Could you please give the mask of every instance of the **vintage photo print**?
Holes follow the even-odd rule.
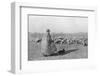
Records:
[[[28,17],[28,61],[41,60],[50,60],[67,59],[77,59],[88,58],[88,17],[82,16],[68,16],[52,15],[41,15],[29,14]]]

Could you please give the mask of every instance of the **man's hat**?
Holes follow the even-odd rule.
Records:
[[[47,29],[47,32],[50,32],[50,29]]]

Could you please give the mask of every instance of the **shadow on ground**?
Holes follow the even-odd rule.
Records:
[[[64,55],[69,53],[77,51],[79,49],[74,49],[66,51],[67,50],[63,49],[58,52],[47,56],[45,54],[45,57],[52,56]]]

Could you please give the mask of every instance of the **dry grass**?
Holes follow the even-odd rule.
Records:
[[[29,35],[28,50],[28,59],[29,61],[36,60],[49,60],[64,59],[77,59],[84,58],[88,58],[88,46],[79,45],[75,44],[67,45],[68,44],[62,45],[56,45],[56,46],[58,50],[58,51],[63,48],[64,48],[66,52],[65,53],[60,55],[56,55],[45,57],[42,55],[41,50],[41,43],[37,43],[37,44],[31,40],[35,39],[34,38],[34,34],[33,36]],[[88,36],[86,35],[82,35],[86,37]],[[80,36],[78,35],[76,36],[78,37]],[[73,36],[75,37],[76,35]]]
[[[62,59],[73,59],[86,58],[88,57],[88,49],[86,45],[85,47],[81,45],[78,46],[70,45],[67,49],[65,54],[52,56],[44,57],[41,53],[40,48],[41,50],[40,45],[41,44],[37,45],[39,44],[35,45],[33,45],[30,41],[29,45],[29,49],[28,56],[29,54],[28,58],[30,61],[33,60],[49,60]],[[73,48],[73,46],[74,46],[74,47]]]

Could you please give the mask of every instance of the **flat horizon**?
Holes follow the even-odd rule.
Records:
[[[29,16],[29,32],[33,32],[31,33],[38,32],[45,33],[47,29],[50,29],[52,33],[53,32],[58,33],[62,32],[67,33],[73,33],[84,32],[88,32],[88,18],[84,18],[74,17],[58,17],[44,16]]]

